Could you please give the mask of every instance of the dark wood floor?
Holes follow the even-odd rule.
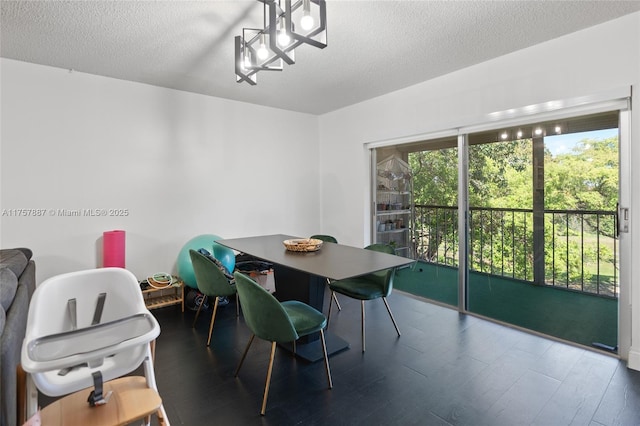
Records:
[[[157,344],[156,363],[157,382],[171,425],[355,425],[514,425],[518,424],[557,425],[640,425],[640,372],[629,370],[624,363],[610,356],[546,339],[428,303],[397,291],[388,299],[403,335],[398,338],[381,300],[367,302],[367,352],[361,353],[359,302],[340,296],[343,310],[332,317],[330,330],[349,341],[352,348],[330,357],[334,388],[328,391],[323,362],[311,363],[296,359],[284,350],[277,350],[266,416],[259,414],[269,355],[269,343],[256,340],[237,379],[233,374],[250,334],[241,317],[236,319],[234,303],[220,309],[209,349],[205,346],[210,312],[201,316],[195,329],[190,328],[194,312],[171,307],[153,311],[163,328]]]

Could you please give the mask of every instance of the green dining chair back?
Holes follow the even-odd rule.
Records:
[[[243,313],[245,322],[254,335],[264,340],[280,343],[287,343],[297,340],[299,337],[293,323],[289,317],[286,311],[279,301],[259,285],[252,285],[254,281],[246,275],[239,273],[235,273],[236,281],[239,295],[243,308]]]
[[[338,243],[337,239],[334,237],[329,235],[315,234],[317,235],[313,235],[309,238],[314,239],[318,239],[324,242]]]
[[[375,272],[361,276],[340,280],[329,282],[332,298],[336,292],[361,301],[361,322],[362,350],[364,353],[366,348],[365,325],[365,301],[380,298],[382,299],[398,335],[401,335],[400,331],[388,303],[387,298],[391,293],[393,288],[393,282],[395,275],[395,268],[392,268]],[[389,254],[395,254],[395,250],[391,246],[386,244],[377,243],[365,247],[365,249]],[[328,320],[329,322],[331,315],[331,305],[329,305]]]
[[[309,238],[314,239],[318,239],[324,242],[338,243],[337,239],[334,237],[330,235],[316,234],[317,235],[313,235]],[[341,306],[339,302],[335,293],[333,293],[332,298],[331,296],[329,304],[330,303],[334,302],[336,305],[339,311],[341,311]],[[331,280],[327,278],[327,283],[329,284]]]
[[[211,297],[215,299],[214,307],[210,323],[208,338],[206,346],[209,346],[219,303],[219,297],[228,297],[236,294],[236,315],[239,316],[239,306],[235,284],[231,284],[229,280],[214,261],[210,259],[206,256],[196,251],[191,249],[189,253],[192,263],[198,289],[204,296],[201,300],[196,313],[192,326],[195,327],[199,314],[206,299]]]
[[[370,280],[379,285],[382,290],[383,297],[387,297],[390,295],[393,288],[393,283],[395,275],[395,268],[393,268],[375,272],[364,276],[364,279]],[[388,254],[395,254],[393,247],[387,244],[378,243],[367,246],[365,249]],[[376,293],[374,292],[370,295],[373,297]]]
[[[300,337],[319,332],[324,356],[325,367],[329,388],[333,388],[323,329],[326,327],[327,319],[323,314],[312,307],[300,301],[290,301],[280,302],[270,293],[249,277],[239,272],[234,272],[238,294],[243,307],[243,314],[247,327],[251,330],[252,334],[247,345],[236,370],[235,375],[237,377],[252,343],[256,336],[271,343],[271,352],[263,396],[263,400],[260,414],[265,415],[268,395],[276,348],[276,343],[294,343]]]

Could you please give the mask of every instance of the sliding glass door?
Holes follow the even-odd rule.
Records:
[[[467,289],[468,311],[474,313],[585,345],[615,351],[617,346],[617,332],[619,281],[619,245],[617,241],[617,210],[619,187],[618,111],[469,134],[468,229],[468,284]]]
[[[587,110],[596,112],[571,115],[563,112],[536,122],[530,119],[519,124],[512,120],[508,126],[490,125],[458,130],[449,136],[374,149],[374,159],[396,155],[409,165],[413,186],[413,217],[410,230],[412,255],[417,261],[413,267],[397,271],[396,288],[475,314],[588,346],[614,352],[618,351],[619,318],[628,318],[629,312],[619,313],[619,297],[629,297],[623,284],[621,296],[621,258],[625,259],[625,243],[621,244],[618,204],[628,204],[628,189],[620,178],[630,172],[620,153],[628,152],[628,134],[625,130],[625,101],[611,103],[612,109],[599,106]]]

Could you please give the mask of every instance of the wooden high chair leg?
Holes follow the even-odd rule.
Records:
[[[26,396],[27,390],[26,388],[27,376],[26,372],[22,368],[20,364],[16,368],[17,382],[17,408],[17,420],[19,425],[25,424],[26,419]]]
[[[163,405],[162,405],[156,414],[158,418],[159,425],[162,426],[170,426],[170,423],[167,416]]]
[[[32,380],[19,364],[16,369],[17,383],[16,389],[17,395],[17,420],[19,425],[23,424],[39,410],[37,400],[38,391]]]

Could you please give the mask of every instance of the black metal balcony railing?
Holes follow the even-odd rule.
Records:
[[[471,207],[469,219],[469,264],[471,270],[533,282],[543,282],[548,285],[609,297],[618,297],[618,254],[616,212],[612,211],[544,210],[544,241],[535,244],[544,244],[544,277],[534,277],[534,250],[533,209],[482,208]],[[458,207],[425,205],[416,205],[413,235],[416,258],[435,263],[458,267]]]

